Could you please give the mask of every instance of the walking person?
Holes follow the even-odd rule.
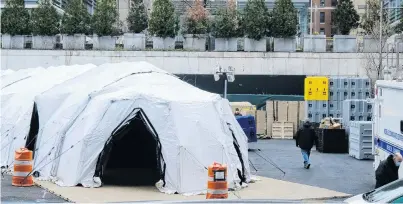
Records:
[[[302,129],[301,127],[296,133],[295,138],[296,142],[296,146],[300,148],[304,162],[304,168],[309,169],[311,164],[310,161],[310,153],[316,139],[316,135],[314,130],[311,126],[309,119],[305,119]]]

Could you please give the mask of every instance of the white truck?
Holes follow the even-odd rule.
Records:
[[[372,148],[375,160],[374,165],[375,171],[381,161],[385,160],[389,155],[399,151],[403,156],[403,82],[399,81],[385,80],[377,80],[375,86],[375,96],[373,106],[373,144]],[[399,178],[403,178],[403,167],[400,167],[399,172]]]

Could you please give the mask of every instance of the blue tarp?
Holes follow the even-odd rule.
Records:
[[[244,131],[248,138],[248,142],[257,142],[256,129],[256,125],[254,116],[249,115],[247,116],[236,116],[236,118],[238,122]]]

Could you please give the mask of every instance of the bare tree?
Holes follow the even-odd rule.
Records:
[[[363,50],[365,59],[364,66],[368,76],[374,84],[376,80],[383,78],[383,71],[386,66],[382,66],[383,62],[389,57],[389,52],[386,52],[388,48],[387,43],[388,37],[392,34],[392,30],[388,23],[387,16],[388,18],[387,12],[383,9],[382,32],[380,28],[380,16],[381,14],[380,1],[376,0],[367,0],[367,7],[366,12],[361,22],[360,26],[364,31],[366,38],[370,38],[372,42],[370,46],[376,46],[376,52],[369,51]],[[381,48],[383,52],[379,52],[379,48]],[[382,40],[380,37],[381,31],[382,33]],[[364,45],[366,47],[370,45]]]

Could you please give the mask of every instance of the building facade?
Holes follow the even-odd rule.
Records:
[[[388,19],[387,19],[389,23],[392,27],[396,26],[400,21],[401,9],[403,1],[401,0],[383,0],[384,5],[383,6],[386,10],[388,14]]]
[[[366,13],[367,8],[366,1],[368,0],[353,0],[354,8],[355,8],[357,12],[360,17],[360,24]],[[350,31],[350,35],[364,35],[364,31],[360,28],[358,27],[357,29],[353,29]]]
[[[336,35],[336,30],[333,25],[332,20],[332,13],[336,7],[337,5],[337,0],[312,0],[312,4],[313,8],[309,8],[309,18],[312,14],[313,17],[311,27],[308,32],[309,34],[312,27],[312,30],[313,34],[317,33],[320,35],[326,35],[326,37],[332,37],[335,33]]]

